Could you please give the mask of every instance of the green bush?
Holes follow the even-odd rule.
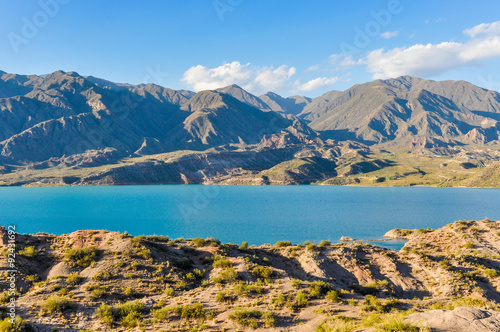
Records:
[[[240,278],[240,276],[237,271],[233,268],[231,267],[222,272],[217,276],[212,279],[215,283],[221,284],[230,283],[234,282]]]
[[[248,247],[248,242],[244,241],[239,248],[241,250],[246,250]]]
[[[229,316],[229,318],[240,325],[245,327],[249,327],[255,329],[259,327],[259,320],[262,316],[262,312],[258,310],[250,310],[242,309],[240,310],[236,310],[232,312]]]
[[[29,246],[27,247],[26,247],[22,250],[19,251],[19,254],[28,257],[35,257],[38,253],[34,246]]]
[[[111,273],[107,271],[100,271],[93,276],[92,275],[92,279],[96,281],[102,281],[111,279],[112,277]]]
[[[266,279],[272,277],[274,273],[273,269],[269,267],[263,267],[260,266],[253,268],[251,272],[255,277],[260,278],[264,278]]]
[[[61,297],[56,295],[51,295],[43,304],[42,302],[41,308],[43,312],[43,313],[52,314],[56,312],[63,312],[67,310],[74,309],[77,305],[72,301],[66,298]]]
[[[91,297],[95,299],[102,298],[106,293],[105,289],[100,287],[99,287],[91,290]]]
[[[69,294],[69,292],[68,288],[62,288],[59,290],[59,294],[63,296],[65,296]]]
[[[275,246],[280,247],[287,247],[292,245],[291,241],[279,241],[277,242],[276,242]]]
[[[117,312],[120,317],[125,317],[130,314],[132,313],[136,313],[140,314],[144,309],[144,304],[142,303],[137,300],[133,301],[131,301],[124,303],[117,307]]]
[[[136,312],[131,312],[125,316],[121,321],[120,324],[125,327],[136,327],[140,325],[140,317],[141,317],[140,313]]]
[[[195,269],[194,268],[193,272],[195,279],[196,280],[200,280],[204,278],[206,270],[205,272],[205,270]]]
[[[215,256],[214,259],[213,264],[212,264],[214,268],[230,268],[233,266],[229,259],[221,257],[222,256]]]
[[[341,300],[341,298],[340,293],[335,290],[330,290],[332,291],[328,291],[325,298],[330,301],[333,302],[340,302]]]
[[[103,304],[101,304],[101,306],[97,308],[95,312],[96,314],[100,319],[103,324],[110,326],[112,326],[114,320],[113,313],[113,307],[109,305]]]
[[[65,258],[70,264],[77,265],[81,267],[87,267],[91,265],[91,264],[95,262],[98,251],[95,247],[88,247],[84,248],[69,249],[65,256]]]
[[[206,317],[206,313],[202,304],[198,303],[194,304],[192,304],[183,306],[181,312],[181,317],[184,318],[198,318],[203,319]]]
[[[239,284],[233,287],[234,294],[235,293],[239,295],[248,296],[255,294],[262,294],[264,291],[264,289],[255,285],[249,285],[242,283]]]
[[[127,296],[131,296],[135,294],[135,290],[131,287],[126,287],[122,289],[122,291],[123,295]]]
[[[66,283],[70,285],[74,285],[79,283],[83,278],[77,273],[75,273],[68,275],[68,277],[66,279]]]
[[[21,332],[34,331],[32,327],[27,321],[23,320],[20,316],[16,315],[13,324],[10,319],[11,318],[5,318],[4,320],[0,320],[0,332]]]
[[[204,247],[206,243],[205,240],[206,239],[199,238],[195,238],[193,241],[196,247]]]
[[[486,268],[488,269],[484,269],[484,272],[488,277],[493,278],[494,278],[498,276],[498,274],[497,270]]]
[[[328,322],[323,323],[317,327],[316,332],[346,332],[357,331],[359,328],[355,321],[354,322],[352,318],[339,315],[328,320]]]
[[[311,297],[316,298],[320,298],[325,296],[329,291],[333,290],[333,285],[329,283],[325,283],[324,281],[314,281],[309,284],[310,294]]]
[[[296,302],[298,306],[303,307],[304,307],[308,306],[309,302],[308,301],[308,296],[305,292],[301,291],[299,292],[298,292],[295,298],[295,302]]]
[[[161,320],[165,320],[171,315],[175,315],[184,318],[188,319],[193,318],[203,319],[207,318],[208,314],[204,308],[202,304],[197,303],[195,304],[189,304],[184,306],[178,305],[167,307],[161,309],[153,310],[152,313],[154,317]]]
[[[173,263],[176,267],[186,270],[192,268],[192,267],[194,263],[190,258],[185,257],[181,257],[181,258],[175,260]]]
[[[271,297],[271,303],[275,309],[281,309],[285,305],[287,301],[287,297],[285,296],[280,292],[278,295]]]

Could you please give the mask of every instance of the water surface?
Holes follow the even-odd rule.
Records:
[[[410,187],[400,188],[322,186],[227,186],[170,185],[162,186],[61,187],[41,188],[0,187],[0,225],[16,225],[20,233],[45,232],[55,234],[61,234],[83,229],[104,229],[139,234],[163,234],[172,238],[215,237],[224,242],[240,243],[245,240],[252,244],[274,243],[279,240],[289,240],[294,242],[330,240],[336,243],[342,235],[365,240],[379,238],[387,231],[394,228],[437,228],[460,219],[500,219],[500,189],[488,189]],[[397,248],[401,247],[401,242],[391,243],[380,242],[376,244]]]

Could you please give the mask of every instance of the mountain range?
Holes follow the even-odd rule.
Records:
[[[239,174],[258,176],[262,183],[273,182],[264,172],[286,166],[278,178],[288,184],[289,179],[301,178],[300,183],[310,183],[338,177],[340,164],[345,168],[353,154],[364,159],[378,153],[401,151],[417,154],[455,156],[461,153],[475,160],[496,160],[500,131],[500,93],[484,89],[464,81],[435,81],[407,76],[355,85],[346,91],[330,91],[317,98],[301,96],[284,97],[272,92],[257,97],[236,85],[205,91],[174,90],[151,84],[132,85],[116,83],[91,76],[82,76],[75,72],[58,71],[44,76],[10,74],[0,71],[0,168],[4,184],[23,184],[41,182],[40,174],[20,175],[28,170],[56,169],[63,173],[85,168],[91,172],[96,166],[135,164],[141,158],[172,164],[183,165],[170,171],[171,177],[161,177],[148,167],[146,172],[157,174],[145,181],[143,173],[137,180],[124,178],[123,183],[206,183],[222,177],[237,178]],[[207,164],[194,166],[187,174],[183,173],[186,155],[195,156]],[[371,160],[377,170],[391,163]],[[72,183],[86,184],[80,173]],[[302,166],[296,169],[295,160],[301,160]],[[479,147],[482,152],[471,152],[472,147]],[[54,182],[44,175],[42,181]]]

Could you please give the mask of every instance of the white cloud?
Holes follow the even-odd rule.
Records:
[[[274,70],[272,69],[266,69],[256,71],[259,72],[255,78],[253,84],[257,86],[257,88],[262,88],[268,91],[277,90],[284,86],[287,80],[291,77],[296,74],[296,70],[294,67],[290,67],[283,65]]]
[[[297,91],[310,91],[318,89],[322,87],[328,86],[332,85],[337,82],[340,78],[338,77],[326,78],[328,77],[320,77],[315,79],[314,79],[307,82],[297,87]]]
[[[309,67],[308,67],[306,71],[308,72],[312,71],[316,71],[320,69],[321,68],[321,64],[315,64],[317,65],[313,65]]]
[[[484,23],[474,26],[473,28],[464,30],[464,34],[465,34],[473,38],[479,35],[496,35],[496,36],[500,35],[500,21],[496,21],[498,22],[488,23]]]
[[[272,67],[261,67],[253,66],[249,63],[244,65],[236,61],[213,68],[208,68],[201,65],[194,66],[188,69],[184,74],[181,80],[196,91],[211,89],[215,89],[233,84],[239,85],[243,88],[251,91],[255,93],[266,92],[270,90],[278,90],[287,84],[287,82],[296,72],[296,68],[283,65],[275,69]]]
[[[447,71],[469,65],[475,65],[480,64],[483,60],[500,57],[500,21],[487,24],[481,24],[463,32],[472,38],[466,43],[452,42],[443,42],[439,44],[417,44],[410,47],[402,48],[395,48],[391,50],[378,49],[371,52],[361,61],[367,65],[367,70],[373,74],[373,79],[382,78],[395,77],[403,75],[428,76],[438,75]]]
[[[400,31],[387,31],[380,34],[381,39],[382,38],[387,39],[393,38],[398,36],[399,32]]]

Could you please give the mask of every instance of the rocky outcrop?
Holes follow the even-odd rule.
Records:
[[[461,332],[491,332],[500,331],[500,313],[497,311],[466,307],[458,307],[451,311],[447,310],[437,310],[421,313],[415,313],[410,315],[405,319],[408,321],[425,327],[430,328],[434,331]]]

